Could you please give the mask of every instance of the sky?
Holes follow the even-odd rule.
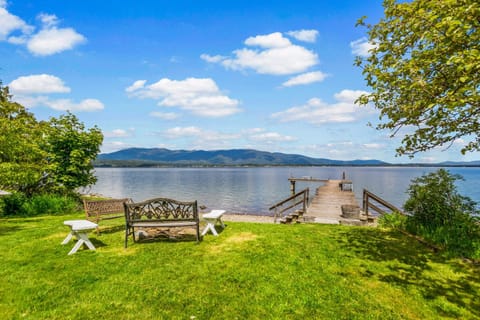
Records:
[[[72,112],[89,128],[97,125],[104,134],[103,153],[134,147],[198,150],[209,150],[246,148],[274,152],[292,153],[339,160],[376,159],[394,163],[457,161],[480,160],[478,153],[461,154],[456,143],[449,148],[440,148],[416,155],[414,159],[394,156],[402,137],[390,138],[390,131],[379,131],[367,125],[379,123],[379,113],[371,106],[354,105],[358,96],[369,91],[360,69],[354,65],[354,57],[368,55],[369,45],[365,28],[355,26],[358,19],[365,15],[369,23],[376,23],[383,15],[382,0],[313,1],[309,0],[285,1],[190,1],[54,0],[31,1],[0,0],[0,80],[9,87],[13,100],[25,105],[40,121]]]

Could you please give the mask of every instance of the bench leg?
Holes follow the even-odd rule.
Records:
[[[72,231],[62,243],[63,244],[65,244],[69,242],[72,237],[74,233],[78,240],[74,246],[68,254],[69,255],[71,255],[77,252],[80,247],[84,244],[91,250],[97,250],[91,242],[86,233],[82,233],[74,232]]]
[[[218,236],[218,234],[216,230],[215,229],[215,225],[214,227],[215,221],[210,220],[206,220],[207,222],[207,224],[201,235],[204,236],[210,230],[214,236]]]
[[[217,222],[218,221],[219,221],[223,229],[225,228],[225,226],[222,220],[220,219],[222,218],[218,218]]]
[[[72,239],[73,235],[73,231],[72,230],[62,242],[61,244],[64,245],[66,244]]]

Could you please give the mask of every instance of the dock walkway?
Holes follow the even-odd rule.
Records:
[[[351,222],[352,219],[346,219],[342,217],[342,205],[350,205],[359,206],[352,190],[342,190],[340,184],[346,180],[327,180],[324,185],[318,188],[314,197],[308,207],[304,216],[304,220],[307,222],[312,222],[328,224],[338,224]]]

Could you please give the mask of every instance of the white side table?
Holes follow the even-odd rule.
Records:
[[[216,230],[215,229],[215,225],[217,221],[221,224],[222,228],[226,228],[221,218],[226,211],[224,210],[212,210],[211,212],[204,214],[203,213],[203,218],[207,223],[207,224],[203,231],[201,235],[203,236],[210,230],[214,236],[218,236],[218,234]]]
[[[69,226],[71,230],[70,232],[61,244],[64,245],[68,243],[74,235],[78,240],[77,242],[72,249],[68,254],[69,255],[74,253],[84,244],[91,250],[95,250],[94,246],[88,237],[88,232],[97,228],[98,226],[97,224],[87,220],[68,220],[64,221],[64,225]]]

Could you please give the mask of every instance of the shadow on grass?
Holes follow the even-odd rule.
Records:
[[[476,317],[480,317],[480,301],[478,297],[480,293],[480,268],[472,264],[463,263],[459,260],[448,260],[439,254],[437,254],[414,239],[393,230],[386,230],[367,228],[349,228],[339,234],[338,243],[360,258],[378,262],[389,262],[387,266],[390,272],[385,273],[368,270],[364,271],[364,277],[375,278],[381,281],[404,287],[411,286],[417,287],[426,300],[430,300],[440,296],[459,307],[467,310]],[[429,273],[433,269],[431,263],[447,265],[455,272],[455,279],[448,278],[441,274],[441,270]],[[452,317],[461,316],[452,310],[438,309],[439,314]]]
[[[116,226],[107,226],[105,227],[101,226],[99,232],[100,237],[103,234],[110,234],[117,233],[121,231],[125,232],[125,226],[123,225],[120,225]]]
[[[89,237],[90,240],[95,247],[96,248],[105,247],[108,245],[103,242],[104,241],[98,240],[99,239],[93,237]],[[84,246],[85,248],[85,245]]]
[[[3,226],[0,226],[0,236],[4,236],[8,234],[14,233],[18,231],[23,228],[17,226],[5,225],[1,225]]]

